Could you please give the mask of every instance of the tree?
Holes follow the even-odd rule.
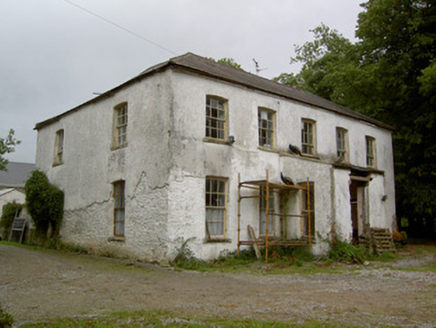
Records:
[[[47,177],[43,172],[36,170],[26,182],[25,187],[26,203],[26,207],[34,222],[39,235],[44,239],[50,227],[52,228],[52,233],[50,237],[54,237],[58,235],[63,216],[64,194],[60,189],[50,183]]]
[[[394,126],[394,147],[397,203],[397,215],[408,219],[411,226],[411,233],[434,231],[434,219],[436,215],[436,135],[435,131],[436,107],[436,8],[434,1],[414,0],[370,0],[361,5],[365,10],[359,14],[356,36],[359,40],[354,45],[337,32],[323,25],[313,30],[316,39],[296,48],[297,55],[293,60],[304,64],[299,74],[283,74],[277,79],[281,82],[297,86]]]
[[[212,61],[226,65],[240,70],[243,70],[240,64],[236,63],[233,58],[227,58],[227,57],[216,60],[210,57],[206,58]]]
[[[6,165],[8,164],[8,160],[3,157],[4,154],[11,153],[15,151],[15,146],[21,143],[21,141],[15,139],[14,137],[14,133],[15,133],[13,129],[10,129],[8,136],[5,138],[0,138],[0,170],[6,170]]]

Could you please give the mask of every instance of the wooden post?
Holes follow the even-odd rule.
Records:
[[[265,201],[266,211],[265,209],[266,217],[265,237],[265,263],[268,263],[268,242],[269,222],[269,173],[267,169],[266,171],[266,184]]]
[[[238,216],[237,214],[238,220],[238,226],[237,230],[238,234],[238,252],[237,250],[238,258],[240,255],[240,227],[241,209],[241,186],[240,177],[240,173],[238,173]]]

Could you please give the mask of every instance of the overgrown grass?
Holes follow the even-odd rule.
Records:
[[[190,327],[194,328],[207,327],[241,327],[268,328],[266,327],[281,328],[295,327],[302,328],[318,328],[325,327],[329,328],[342,327],[342,325],[315,320],[311,320],[303,323],[272,321],[267,321],[251,319],[233,319],[212,317],[194,316],[189,316],[167,311],[150,311],[146,312],[137,312],[131,313],[127,312],[113,313],[103,316],[85,316],[77,318],[72,318],[56,319],[31,323],[27,323],[20,326],[25,328],[44,327],[60,327],[64,328],[81,327],[97,327],[101,328],[116,327]],[[359,327],[357,326],[347,326],[350,327]]]

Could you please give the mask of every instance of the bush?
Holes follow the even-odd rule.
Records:
[[[50,225],[52,229],[52,235],[49,237],[55,237],[58,235],[63,216],[64,193],[58,188],[50,183],[47,177],[43,172],[36,170],[27,181],[25,186],[26,202],[27,209],[33,220],[34,221],[37,233],[42,236],[46,236]]]
[[[11,315],[6,312],[0,307],[0,327],[3,328],[7,328],[12,327],[12,325],[14,321],[12,315]]]
[[[2,236],[4,240],[8,240],[12,226],[15,215],[17,214],[19,215],[24,205],[13,202],[12,203],[8,203],[3,206],[1,219],[0,220],[0,227],[3,231],[3,236]]]

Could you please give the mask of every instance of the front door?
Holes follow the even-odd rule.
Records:
[[[352,240],[353,244],[357,244],[363,239],[365,238],[366,229],[365,228],[367,220],[366,205],[366,191],[367,183],[366,179],[358,180],[352,178],[350,185],[350,197],[352,229]]]

